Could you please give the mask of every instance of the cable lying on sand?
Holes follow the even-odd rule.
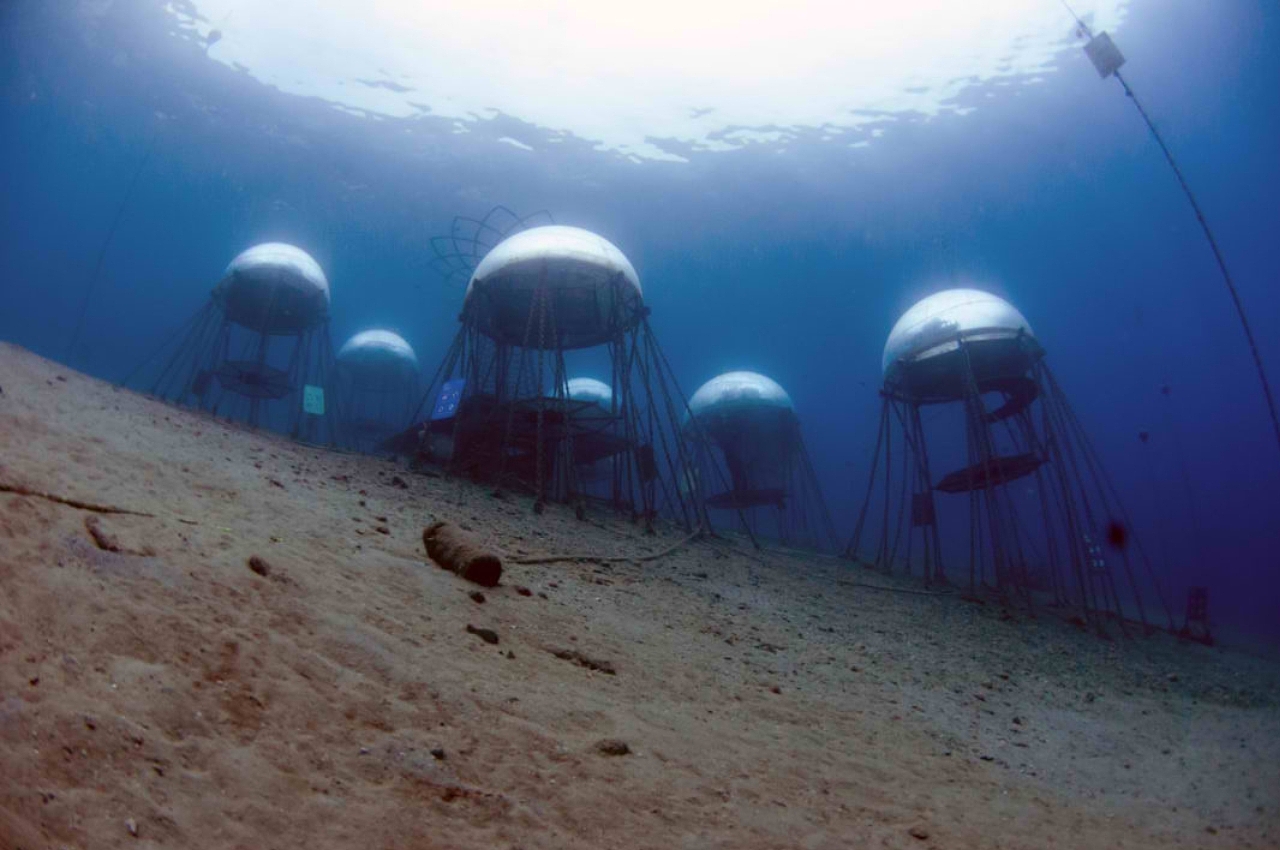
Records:
[[[552,555],[508,558],[508,562],[524,565],[532,565],[565,562],[575,562],[586,561],[607,563],[626,562],[645,562],[657,560],[673,553],[702,535],[702,529],[700,525],[693,532],[660,552],[645,555],[623,556],[607,556],[584,553],[572,553]]]
[[[41,498],[71,507],[103,514],[118,514],[148,517],[154,517],[154,514],[110,506],[100,505],[60,496],[50,493],[31,489],[23,486],[0,483],[0,492],[7,492],[30,497]]]

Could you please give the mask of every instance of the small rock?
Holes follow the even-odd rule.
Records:
[[[631,753],[629,746],[626,742],[619,739],[604,739],[596,743],[596,749],[602,754],[610,756],[620,756],[627,755]]]
[[[529,597],[527,596],[532,596],[532,592],[529,588],[522,586],[516,586],[515,590],[519,595]]]
[[[470,624],[465,627],[467,632],[475,635],[490,644],[496,644],[500,641],[496,632],[490,629],[484,628],[478,628]]]
[[[132,818],[128,818],[125,822],[126,827],[130,835],[137,838],[139,832],[137,822]]]
[[[96,722],[93,717],[86,715],[83,720],[85,728],[89,730],[93,731],[97,729]]]
[[[259,576],[266,577],[270,574],[270,566],[264,559],[257,555],[253,555],[248,560],[248,568]]]
[[[616,669],[610,661],[602,659],[594,659],[575,650],[553,649],[551,653],[558,658],[572,662],[589,670],[601,672],[608,675],[616,675]]]
[[[446,751],[441,747],[433,747],[430,751],[431,755],[438,760],[444,760],[446,757]]]
[[[515,656],[513,651],[508,650],[507,654],[506,652],[506,657],[509,659],[514,660]]]
[[[397,475],[390,478],[390,484],[401,489],[408,489],[408,485],[406,481]]]
[[[486,597],[482,592],[476,591],[469,592],[469,598],[474,602],[481,604],[486,603]]]
[[[366,755],[370,753],[370,748],[361,746],[359,750],[359,755]]]
[[[1167,680],[1172,683],[1176,683],[1180,680],[1178,674],[1174,673],[1171,673],[1167,675]]]
[[[386,535],[390,535],[390,531],[388,527],[384,525],[380,525],[375,527],[375,531],[382,534]]]
[[[1096,695],[1091,692],[1087,692],[1084,697],[1084,701],[1087,703],[1092,703],[1096,700]]]
[[[926,840],[930,837],[928,831],[922,827],[918,826],[914,826],[908,830],[908,834],[912,837],[919,840]]]
[[[117,538],[105,530],[96,516],[90,516],[85,519],[84,524],[96,546],[104,551],[119,553],[123,550]]]
[[[770,687],[770,691],[775,694],[781,694],[781,690],[779,686],[775,685]]]

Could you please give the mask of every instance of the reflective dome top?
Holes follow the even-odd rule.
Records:
[[[212,295],[222,304],[231,321],[258,331],[281,333],[300,331],[322,323],[328,316],[330,297],[329,283],[319,264],[305,251],[286,243],[263,243],[243,251],[232,260]]]
[[[1030,325],[1020,312],[1005,300],[981,290],[964,288],[940,291],[919,301],[904,313],[891,330],[884,349],[882,367],[886,373],[894,362],[901,360],[917,360],[955,349],[959,339],[974,340],[983,338],[1015,336],[1020,332],[1032,336]]]
[[[764,375],[747,371],[736,371],[722,374],[708,381],[695,392],[689,402],[689,409],[694,416],[701,417],[705,415],[730,413],[737,410],[775,408],[794,409],[791,399],[780,385]]]
[[[566,383],[566,395],[570,400],[594,403],[606,411],[610,409],[612,400],[612,391],[609,385],[596,379],[583,377],[569,379]]]
[[[373,329],[358,333],[344,343],[337,355],[340,368],[351,378],[355,385],[362,389],[399,389],[412,380],[418,371],[419,365],[412,347],[398,334],[382,329]]]
[[[753,372],[739,371],[726,373],[711,379],[696,391],[688,403],[693,420],[686,420],[686,434],[697,439],[705,435],[719,448],[729,473],[731,488],[724,493],[712,495],[707,504],[714,507],[744,507],[782,503],[786,496],[790,474],[799,446],[799,425],[791,399],[779,384],[767,377]]]
[[[411,346],[399,335],[391,331],[380,329],[372,329],[355,334],[339,349],[338,360],[345,362],[366,361],[400,363],[409,364],[415,370],[419,367],[416,355]]]
[[[555,225],[529,228],[503,240],[483,258],[470,279],[464,301],[463,318],[494,339],[509,344],[537,348],[581,348],[601,344],[634,324],[641,316],[642,294],[639,279],[633,266],[617,247],[601,236],[579,228]],[[534,292],[544,288],[548,295],[545,325],[528,321],[535,304]]]
[[[885,384],[916,384],[910,391],[925,396],[953,397],[964,392],[959,382],[966,380],[957,363],[943,355],[958,354],[962,340],[971,352],[974,375],[979,380],[1024,374],[1039,351],[1029,324],[1023,315],[1005,300],[982,290],[963,288],[940,291],[919,301],[903,314],[891,330],[883,352],[882,367]]]

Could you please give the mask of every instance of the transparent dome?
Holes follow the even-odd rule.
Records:
[[[753,372],[737,371],[723,374],[712,379],[699,388],[689,400],[689,410],[698,429],[686,422],[686,432],[704,435],[719,448],[730,475],[731,491],[710,497],[711,506],[747,507],[758,504],[781,504],[786,495],[792,466],[799,444],[798,422],[791,399],[780,385],[766,376]]]
[[[555,225],[530,228],[503,240],[481,260],[470,280],[464,301],[463,320],[498,342],[525,347],[576,349],[603,344],[635,324],[642,314],[642,292],[636,270],[619,249],[603,237],[579,228]],[[542,288],[547,294],[545,321],[529,320],[535,304],[534,293]]]
[[[747,371],[735,371],[722,374],[706,382],[694,393],[689,402],[690,412],[696,417],[713,414],[730,414],[735,411],[765,408],[778,408],[793,409],[792,400],[778,383],[763,375]]]
[[[345,342],[338,352],[337,358],[341,368],[349,374],[356,383],[368,385],[408,380],[417,374],[419,366],[416,355],[411,346],[398,334],[384,329],[373,329],[357,333]]]
[[[243,251],[232,260],[213,294],[225,311],[230,321],[251,329],[269,333],[299,332],[323,323],[327,319],[330,302],[329,282],[319,264],[302,249],[283,243],[263,243]]]
[[[925,298],[906,311],[891,330],[883,352],[882,367],[885,385],[903,394],[925,400],[942,400],[962,397],[967,392],[969,368],[979,386],[990,380],[1024,375],[1041,352],[1026,318],[1007,301],[985,291],[967,288],[946,290]]]
[[[566,396],[572,401],[590,402],[605,411],[610,411],[612,400],[612,391],[609,385],[596,379],[583,377],[569,379],[566,383]]]

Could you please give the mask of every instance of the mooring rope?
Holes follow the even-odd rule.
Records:
[[[125,211],[138,183],[141,174],[153,152],[159,131],[155,130],[124,194],[98,253],[87,285],[74,328],[67,347],[68,354],[72,354],[81,334],[88,308],[101,267]]]
[[[1121,84],[1125,94],[1133,103],[1171,168],[1203,231],[1226,286],[1246,338],[1259,378],[1278,446],[1280,446],[1280,418],[1261,355],[1239,294],[1216,239],[1204,214],[1182,171],[1175,160],[1171,151],[1129,84],[1117,69],[1111,73]],[[1082,34],[1092,38],[1094,33],[1065,0],[1060,0],[1061,4],[1076,21]]]

